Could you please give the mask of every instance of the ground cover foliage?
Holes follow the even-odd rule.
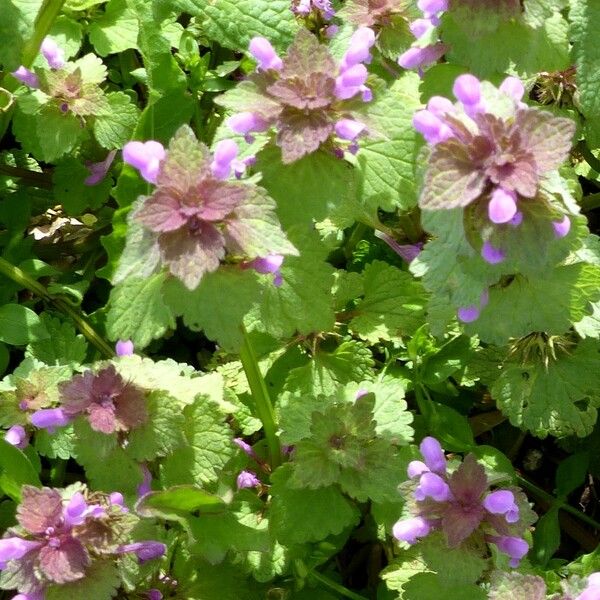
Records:
[[[594,0],[4,0],[0,5],[0,597],[18,600],[84,599],[295,600],[480,600],[592,600],[600,598],[598,414],[600,403],[600,84],[598,77],[600,10]]]

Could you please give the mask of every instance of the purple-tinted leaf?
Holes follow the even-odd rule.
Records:
[[[145,202],[142,208],[136,216],[136,220],[152,231],[157,232],[165,232],[177,230],[185,224],[188,218],[180,212],[180,202],[172,195],[173,191],[168,188],[160,188],[149,198]]]
[[[199,187],[198,194],[202,201],[202,206],[198,216],[205,221],[218,221],[223,219],[243,203],[251,190],[247,185],[241,183],[229,182],[225,182],[214,180],[203,181]]]
[[[476,458],[473,454],[469,454],[465,458],[463,462],[450,478],[449,482],[450,488],[457,502],[468,505],[480,504],[482,495],[487,488],[488,483],[484,467],[478,463]]]
[[[133,384],[127,384],[119,395],[115,400],[115,412],[117,429],[124,430],[129,430],[137,428],[146,422],[148,418],[147,402],[143,391]]]
[[[317,37],[304,28],[302,28],[289,48],[284,58],[284,66],[281,72],[281,79],[295,79],[301,81],[315,73],[321,73],[326,75],[333,76],[337,70],[337,66],[328,49],[325,45],[319,43]]]
[[[223,236],[218,229],[208,223],[204,223],[199,221],[193,231],[186,229],[174,232],[162,234],[159,239],[159,244],[162,261],[167,265],[171,273],[178,278],[191,290],[196,288],[200,282],[204,274],[215,271],[219,267],[220,261],[225,255],[224,245],[225,241]]]
[[[304,76],[302,80],[295,78],[281,79],[270,86],[267,90],[270,94],[280,100],[282,104],[304,110],[311,110],[328,107],[331,103],[335,87],[335,78],[330,74],[315,72]]]
[[[80,542],[69,536],[62,536],[58,538],[51,539],[49,543],[40,550],[39,555],[39,567],[42,573],[50,580],[59,584],[74,581],[81,579],[85,576],[85,569],[90,564],[90,559],[86,550]],[[56,541],[56,547],[51,543]]]
[[[36,534],[43,534],[50,527],[54,527],[60,521],[62,514],[62,497],[58,491],[48,488],[38,488],[30,486],[23,486],[22,491],[22,500],[17,510],[17,519],[21,526],[31,533]]]
[[[94,379],[94,375],[91,371],[87,371],[82,375],[78,375],[69,381],[61,383],[59,386],[63,412],[70,417],[78,415],[86,409],[92,400],[92,387]]]
[[[428,210],[439,209],[446,209],[466,206],[480,196],[485,189],[486,179],[485,173],[474,166],[464,146],[454,138],[440,144],[436,145],[431,154],[424,180],[424,185],[419,202],[421,207]]]
[[[385,18],[390,16],[395,13],[404,14],[410,4],[402,0],[349,0],[339,14],[350,22],[358,26],[365,26],[370,27],[377,24],[381,24]]]
[[[100,404],[92,403],[88,408],[89,420],[90,426],[96,431],[109,435],[115,432],[116,428],[114,404],[107,405],[109,406],[104,406]]]
[[[334,130],[334,124],[326,113],[314,112],[306,114],[294,109],[285,109],[279,119],[277,141],[282,150],[282,163],[289,164],[317,150],[321,144],[327,140]]]
[[[444,511],[442,519],[442,529],[445,535],[449,547],[453,548],[459,545],[475,531],[481,522],[484,516],[484,510],[481,505],[477,504],[469,506],[464,506],[457,503],[451,503]]]
[[[538,173],[549,171],[558,168],[569,155],[576,127],[575,122],[569,119],[557,117],[548,112],[536,110],[518,110],[515,122],[515,127],[522,137],[525,148],[532,154],[537,165]]]

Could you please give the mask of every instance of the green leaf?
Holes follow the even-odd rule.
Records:
[[[199,18],[203,25],[203,29],[208,37],[215,40],[224,46],[237,51],[247,48],[250,40],[256,36],[266,37],[280,51],[286,48],[291,42],[299,26],[290,8],[288,0],[212,0],[208,2],[201,0],[174,0],[173,4],[181,10]]]
[[[147,397],[147,404],[149,417],[148,422],[130,432],[127,454],[140,462],[153,460],[158,456],[166,455],[185,443],[184,433],[185,421],[183,410],[183,403],[162,390],[152,390]]]
[[[37,91],[26,95],[20,96],[17,101],[17,108],[13,120],[13,132],[22,145],[24,150],[31,153],[35,158],[48,162],[52,162],[73,150],[76,145],[86,136],[86,129],[82,128],[80,119],[70,112],[64,113],[54,104],[46,103],[46,96],[41,92]]]
[[[85,577],[81,580],[64,584],[49,586],[45,591],[46,600],[89,600],[92,598],[95,600],[110,600],[115,596],[117,588],[120,586],[120,578],[116,565],[111,561],[104,561],[100,559],[96,559],[86,570]]]
[[[175,328],[175,320],[170,308],[166,305],[162,295],[162,288],[167,274],[163,272],[144,278],[130,277],[115,286],[111,291],[108,307],[106,328],[108,337],[112,340],[120,339],[125,340],[130,339],[138,349],[144,349],[151,341],[164,335],[167,330]]]
[[[108,200],[111,187],[113,183],[111,177],[106,177],[96,185],[90,186],[83,183],[90,175],[90,170],[75,157],[65,157],[58,162],[52,174],[53,190],[55,200],[62,205],[68,215],[79,216],[87,209],[98,209]]]
[[[37,487],[41,487],[41,483],[33,466],[23,452],[0,438],[0,489],[8,496],[17,502],[21,500],[21,487],[24,485],[32,485]]]
[[[600,61],[600,48],[597,43],[596,29],[594,25],[600,18],[600,7],[595,0],[572,0],[570,13],[571,27],[570,35],[574,43],[573,48],[573,54],[576,66],[576,77],[578,93],[578,105],[586,120],[586,142],[593,148],[600,146],[600,98],[597,92],[600,79],[598,68],[598,61]]]
[[[204,275],[200,284],[194,291],[190,291],[175,278],[170,278],[163,288],[164,300],[168,306],[177,316],[181,315],[186,326],[195,331],[203,330],[207,337],[216,341],[225,349],[234,352],[238,350],[242,342],[241,323],[253,304],[258,301],[260,290],[256,275],[253,271],[222,267],[215,272]],[[268,285],[273,285],[271,279]]]
[[[442,40],[451,47],[446,55],[449,62],[467,66],[471,72],[480,77],[488,77],[497,72],[502,73],[512,70],[522,77],[526,77],[541,71],[559,71],[569,67],[569,47],[568,26],[566,21],[558,11],[546,16],[543,22],[537,27],[531,27],[522,19],[503,18],[492,14],[490,10],[473,11],[466,9],[449,11],[444,14],[442,25]]]
[[[374,261],[365,268],[364,275],[364,296],[352,311],[356,316],[350,321],[349,329],[371,343],[377,343],[380,339],[389,340],[406,336],[411,333],[424,322],[424,311],[426,300],[426,295],[421,284],[415,280],[410,274],[380,261]]]
[[[514,571],[509,573],[497,571],[493,573],[491,578],[492,584],[488,598],[488,600],[513,600],[516,598],[526,598],[529,600],[546,600],[546,585],[544,581],[541,577],[534,575],[524,575]]]
[[[594,340],[587,339],[580,342],[576,348],[566,353],[561,350],[556,360],[550,359],[546,368],[541,359],[538,363],[521,364],[513,362],[505,363],[498,379],[491,387],[490,391],[499,408],[507,415],[513,425],[530,431],[535,435],[542,438],[551,435],[562,437],[573,435],[584,437],[590,434],[597,419],[597,408],[600,404],[600,397],[598,393],[600,383],[598,371],[595,366],[598,360],[598,343]]]
[[[288,238],[300,252],[300,256],[286,256],[280,271],[284,282],[280,287],[274,286],[270,278],[263,282],[263,292],[260,304],[255,309],[252,316],[254,327],[276,338],[289,338],[295,333],[307,334],[317,331],[328,331],[332,329],[335,321],[331,291],[334,270],[325,260],[328,249],[320,242],[317,232],[298,227],[288,231]]]
[[[432,573],[420,573],[410,578],[403,589],[402,600],[438,600],[448,593],[448,584],[440,577]],[[487,593],[481,588],[473,584],[460,584],[456,585],[452,585],[452,600],[487,600]]]
[[[559,463],[556,473],[556,494],[565,498],[580,486],[583,485],[587,476],[590,462],[590,454],[586,451],[584,452],[578,452],[569,456]]]
[[[49,335],[40,318],[35,312],[24,306],[16,304],[7,304],[0,307],[0,340],[8,344],[20,346],[43,339],[47,339]]]
[[[573,322],[577,322],[591,312],[591,302],[598,300],[600,280],[600,269],[592,264],[577,263],[558,267],[544,275],[527,277],[517,274],[508,285],[491,287],[489,303],[475,322],[464,326],[467,332],[477,333],[482,340],[493,344],[502,345],[511,338],[518,338],[537,331],[544,331],[549,334],[561,334],[569,330]]]
[[[285,545],[292,545],[320,541],[331,535],[336,535],[357,524],[360,518],[360,512],[354,504],[344,497],[337,487],[333,486],[320,488],[316,490],[303,489],[299,490],[288,485],[292,474],[292,465],[285,465],[276,469],[271,478],[272,485],[270,492],[272,497],[270,526],[275,538]]]
[[[257,155],[256,169],[262,174],[261,185],[267,189],[271,197],[275,199],[278,205],[277,212],[283,227],[288,228],[295,224],[322,221],[343,204],[355,198],[357,189],[355,168],[327,152],[317,151],[291,164],[284,165],[281,161],[281,151],[275,147],[268,147]]]
[[[108,150],[115,149],[121,149],[126,142],[131,138],[139,116],[139,111],[128,95],[122,92],[113,92],[105,95],[107,106],[97,113],[93,127],[94,135],[99,144]]]
[[[559,547],[561,540],[561,529],[559,521],[559,506],[554,506],[537,521],[533,535],[534,545],[528,556],[533,562],[545,567]]]
[[[38,430],[35,434],[35,448],[38,453],[51,459],[58,458],[67,460],[75,454],[74,445],[75,447],[75,436],[72,425],[58,429],[52,435],[46,430]]]
[[[175,511],[190,512],[199,512],[202,514],[217,512],[222,512],[226,506],[225,502],[219,497],[209,493],[198,487],[191,485],[183,485],[172,487],[164,491],[151,492],[144,497],[142,502],[135,508],[143,514],[151,513],[154,516],[160,516],[162,512],[171,512]]]
[[[38,341],[33,341],[27,346],[26,355],[36,359],[50,366],[69,365],[84,363],[88,347],[88,345],[83,335],[77,333],[71,323],[51,316],[43,312],[40,318],[41,324],[48,333],[48,337]]]
[[[183,484],[196,484],[200,482],[205,484],[215,481],[225,465],[236,453],[236,448],[233,443],[233,435],[225,421],[224,415],[214,403],[202,396],[198,396],[194,404],[184,408],[185,426],[183,430],[188,444],[177,449],[163,460],[161,466],[161,478],[163,485],[168,486]]]
[[[419,79],[415,73],[406,72],[381,94],[377,94],[374,101],[368,105],[368,126],[371,135],[361,143],[361,147],[358,157],[363,187],[362,191],[366,204],[375,209],[379,207],[387,211],[392,211],[398,208],[406,210],[416,206],[417,194],[414,169],[416,157],[418,135],[412,124],[413,113],[421,106],[418,93]]]
[[[94,17],[90,25],[88,34],[89,38],[97,53],[101,56],[122,52],[128,49],[137,49],[138,23],[136,12],[127,5],[126,0],[109,0],[105,7],[103,14]]]
[[[24,47],[33,32],[33,23],[41,5],[41,0],[5,0],[2,5],[2,17],[0,21],[0,62],[3,66],[5,71],[12,71],[18,68],[22,63],[21,55]]]

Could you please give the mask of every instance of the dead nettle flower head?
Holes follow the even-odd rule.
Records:
[[[158,142],[130,142],[123,150],[124,160],[139,169],[143,177],[157,186],[154,193],[143,201],[134,212],[133,218],[156,236],[156,242],[162,263],[190,289],[195,289],[205,274],[217,270],[226,253],[254,258],[267,256],[273,252],[284,254],[297,254],[296,249],[285,239],[275,215],[275,203],[263,189],[251,183],[226,180],[239,167],[237,161],[237,146],[231,139],[219,142],[212,157],[206,146],[197,140],[189,127],[183,125],[172,139],[167,152]]]
[[[143,390],[132,383],[126,382],[116,370],[112,364],[95,373],[91,370],[76,376],[68,382],[64,382],[59,385],[62,412],[69,419],[73,419],[80,415],[85,415],[93,430],[107,434],[111,434],[117,431],[128,431],[140,426],[147,420],[148,416],[145,396]]]
[[[477,532],[485,540],[496,545],[500,551],[510,556],[513,568],[528,551],[528,543],[521,537],[526,527],[521,521],[520,511],[525,499],[520,491],[505,489],[490,490],[484,467],[478,463],[474,455],[469,454],[455,471],[449,474],[445,456],[440,444],[435,438],[426,436],[419,447],[424,460],[409,463],[407,473],[411,480],[410,486],[413,491],[412,517],[398,521],[394,526],[393,533],[398,540],[413,544],[436,529],[441,529],[450,548],[457,547]]]
[[[327,21],[333,18],[335,11],[330,0],[292,0],[291,9],[295,14],[305,17],[310,15],[311,13],[316,15]]]
[[[238,102],[233,95],[230,101],[226,93],[222,100],[223,104],[239,111],[227,120],[233,132],[244,135],[250,142],[254,133],[267,131],[274,125],[277,129],[277,143],[282,149],[283,163],[291,163],[315,151],[334,136],[350,143],[350,150],[357,151],[356,139],[367,131],[365,124],[354,119],[349,102],[359,94],[366,103],[372,99],[371,90],[365,85],[369,73],[363,63],[368,63],[371,58],[370,49],[375,41],[375,34],[371,29],[364,27],[356,30],[351,38],[349,48],[338,66],[325,46],[320,44],[316,37],[305,29],[301,29],[283,60],[278,56],[268,40],[258,37],[250,42],[249,51],[258,63],[257,73],[241,84],[246,96]]]
[[[15,582],[20,593],[43,596],[43,591],[49,584],[64,584],[84,578],[87,569],[99,554],[118,553],[115,541],[117,530],[124,531],[120,525],[126,510],[112,499],[123,498],[120,494],[107,496],[99,493],[89,494],[85,489],[72,493],[66,497],[57,489],[22,486],[22,500],[17,510],[17,519],[19,527],[9,530],[0,541],[0,569],[6,570],[11,580]]]
[[[522,221],[521,203],[536,202],[540,182],[546,173],[556,170],[568,156],[575,131],[575,122],[526,105],[522,101],[525,90],[522,83],[515,77],[507,77],[498,89],[486,82],[482,83],[474,75],[466,74],[456,78],[453,92],[458,101],[454,104],[445,97],[435,96],[430,99],[425,110],[418,111],[413,117],[413,124],[432,148],[424,180],[424,184],[419,203],[426,210],[465,207],[475,202],[486,202],[488,218],[493,225],[518,227]],[[486,262],[493,264],[504,261],[505,252],[485,241],[481,253]],[[563,237],[568,233],[571,222],[566,216],[554,223],[555,237]]]
[[[417,69],[421,75],[425,67],[438,61],[448,50],[448,46],[438,41],[436,29],[440,23],[441,14],[448,9],[448,0],[418,0],[417,6],[422,12],[422,17],[414,20],[410,23],[410,30],[416,39],[412,46],[398,57],[398,64],[405,69]]]

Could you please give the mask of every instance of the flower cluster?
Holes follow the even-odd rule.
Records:
[[[251,141],[253,133],[268,131],[273,125],[277,130],[277,144],[281,147],[283,163],[291,163],[315,151],[334,136],[349,143],[351,151],[356,151],[358,137],[366,133],[366,125],[354,118],[351,101],[359,95],[365,103],[372,99],[372,92],[366,85],[368,73],[364,64],[371,60],[370,49],[376,40],[373,30],[365,27],[356,30],[351,39],[349,47],[338,66],[325,46],[306,30],[301,30],[283,59],[279,57],[267,39],[258,37],[251,40],[249,50],[257,62],[257,71],[238,87],[218,100],[222,105],[237,112],[227,120],[230,129]],[[244,97],[238,97],[241,90]]]
[[[329,21],[335,15],[335,11],[330,0],[292,0],[291,11],[298,15],[306,17],[312,13],[318,15],[324,20]]]
[[[407,486],[412,490],[412,498],[409,502],[411,517],[397,522],[393,529],[394,538],[412,545],[435,529],[443,531],[449,548],[457,547],[474,536],[496,545],[499,550],[510,557],[510,565],[516,567],[528,551],[528,543],[521,537],[526,527],[520,513],[526,506],[526,499],[519,490],[499,489],[492,491],[483,467],[472,454],[467,455],[458,468],[449,474],[446,458],[440,444],[435,438],[426,437],[419,446],[424,461],[411,461],[407,470],[410,481]]]
[[[442,57],[448,49],[447,45],[437,41],[436,29],[439,24],[441,14],[448,9],[448,0],[418,0],[417,5],[423,14],[421,18],[415,19],[410,25],[410,29],[416,40],[413,45],[398,58],[398,64],[405,69],[418,69],[420,73],[424,67],[434,63]]]
[[[497,89],[469,74],[458,76],[452,89],[458,102],[454,104],[447,98],[435,96],[430,99],[425,110],[418,111],[413,118],[413,125],[424,137],[431,149],[419,203],[424,210],[485,206],[492,233],[519,227],[525,218],[540,218],[526,215],[536,207],[536,215],[545,210],[557,238],[568,234],[571,223],[568,216],[549,204],[540,194],[540,186],[547,174],[557,169],[568,156],[575,131],[575,122],[523,104],[524,86],[517,78],[507,77]],[[502,262],[506,256],[505,250],[496,246],[491,239],[485,239],[480,254],[490,265]]]
[[[100,561],[115,560],[122,554],[135,553],[141,562],[162,556],[166,550],[165,544],[152,540],[123,544],[135,521],[124,505],[122,495],[117,492],[109,495],[88,492],[85,488],[72,492],[48,488],[38,488],[25,485],[22,489],[22,500],[17,510],[17,520],[20,527],[10,528],[0,542],[0,569],[5,570],[11,581],[24,596],[30,600],[44,597],[44,591],[48,586],[65,584],[83,579],[92,565]]]
[[[130,142],[123,149],[124,160],[139,170],[143,178],[156,185],[155,193],[139,202],[133,213],[133,219],[142,225],[153,237],[154,248],[153,255],[190,289],[196,288],[205,274],[217,270],[226,254],[246,256],[253,260],[276,255],[295,254],[296,250],[287,240],[281,230],[274,211],[275,205],[263,189],[248,182],[227,181],[233,171],[239,176],[246,165],[237,159],[238,147],[232,140],[224,140],[218,143],[212,156],[206,146],[198,141],[189,127],[184,126],[176,133],[167,150],[158,141]],[[277,273],[282,258],[274,271],[271,266],[258,272]]]
[[[128,431],[142,425],[148,417],[144,391],[136,385],[124,381],[112,364],[95,373],[90,370],[59,385],[61,407],[41,409],[31,414],[31,423],[37,427],[52,430],[57,427],[66,425],[80,415],[85,415],[93,430],[110,435],[117,431]]]

